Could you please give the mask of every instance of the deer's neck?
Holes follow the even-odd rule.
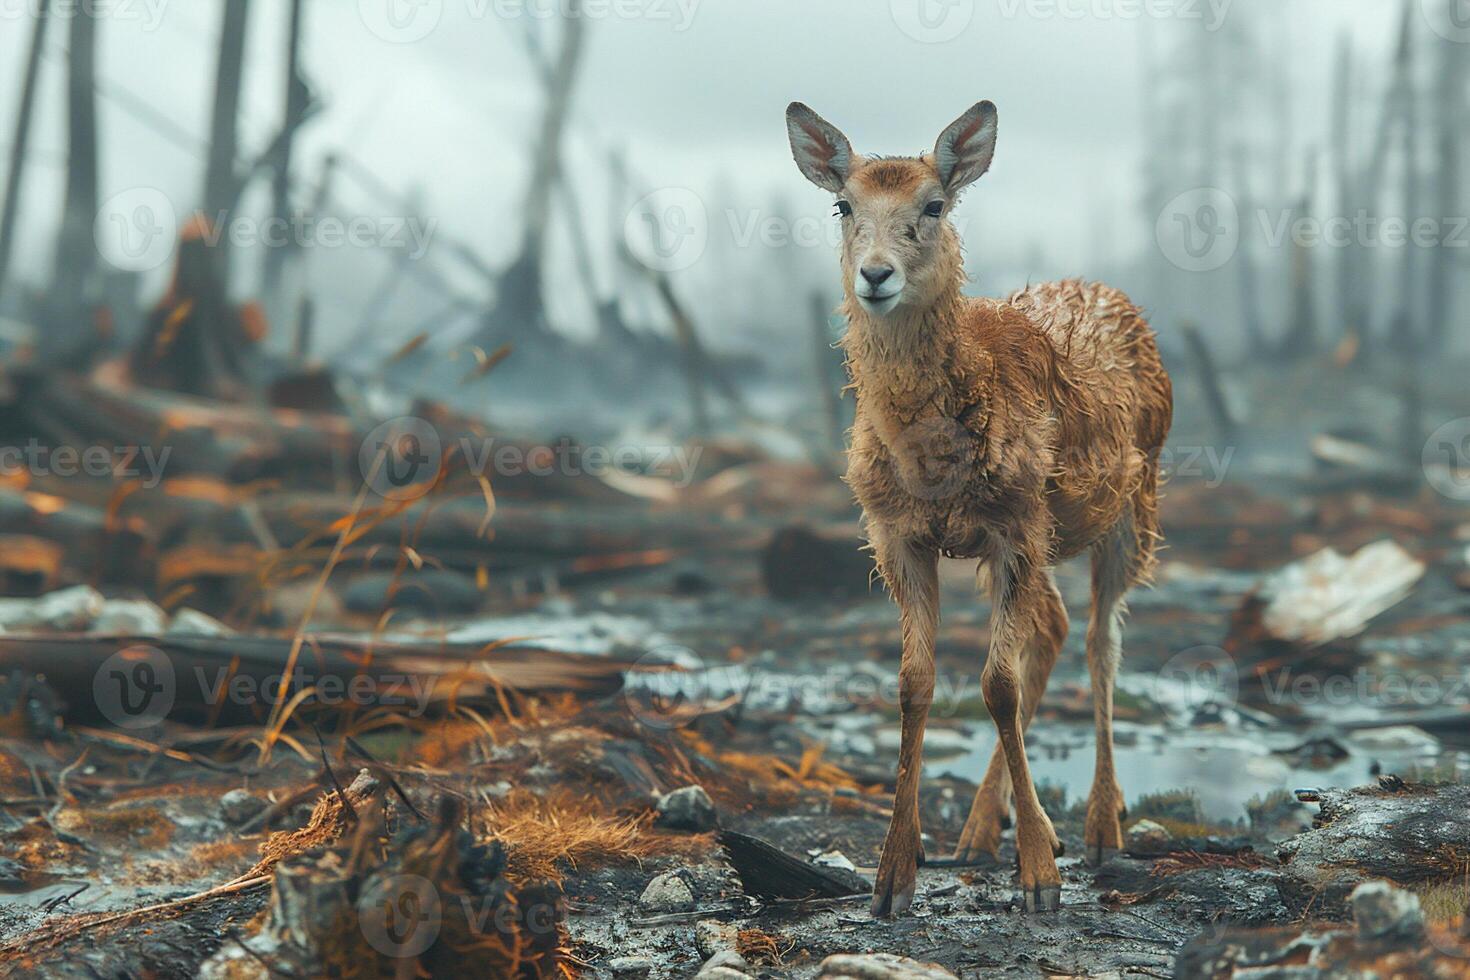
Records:
[[[901,416],[914,417],[936,402],[942,403],[950,385],[949,365],[964,301],[957,283],[928,308],[881,318],[870,316],[850,294],[841,309],[850,324],[843,341],[859,403],[883,404]]]

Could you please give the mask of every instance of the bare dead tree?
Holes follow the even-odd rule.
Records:
[[[1354,76],[1353,51],[1350,36],[1344,30],[1339,36],[1334,67],[1330,143],[1332,148],[1331,159],[1340,214],[1345,217],[1350,215],[1358,200],[1352,138],[1352,80]],[[1335,318],[1338,332],[1342,335],[1361,334],[1363,326],[1356,319],[1360,311],[1354,308],[1352,300],[1355,287],[1357,253],[1349,241],[1337,253]]]
[[[296,126],[289,125],[291,121],[305,119],[311,100],[311,93],[302,76],[300,62],[304,0],[290,0],[287,42],[284,119],[289,123],[283,130],[284,136],[274,163],[272,215],[279,221],[289,221],[291,214],[290,192],[292,184],[290,173],[293,161]],[[283,275],[290,253],[294,251],[292,240],[288,237],[287,244],[267,250],[262,281],[262,292],[278,317],[285,311],[284,297],[278,297]]]
[[[58,312],[65,322],[76,316],[96,287],[97,254],[94,241],[94,225],[98,211],[98,155],[95,60],[96,56],[97,17],[79,9],[70,19],[67,100],[68,161],[61,227],[56,249],[53,293],[69,309]]]
[[[40,0],[27,54],[7,174],[0,210],[0,295],[4,292],[14,240],[33,113],[36,98],[37,82],[46,29],[50,19],[50,0]]]
[[[1264,355],[1268,348],[1260,299],[1260,291],[1249,234],[1242,234],[1238,251],[1234,259],[1236,265],[1244,330],[1251,354]],[[1233,155],[1235,174],[1236,198],[1239,211],[1243,216],[1253,214],[1253,202],[1251,191],[1248,150],[1243,146],[1237,146]]]
[[[1282,345],[1282,352],[1289,356],[1301,356],[1311,353],[1316,347],[1318,334],[1312,258],[1313,250],[1294,237],[1291,243],[1291,312],[1288,329]],[[1316,187],[1317,164],[1315,150],[1309,150],[1306,157],[1302,193],[1295,210],[1294,220],[1310,219]]]
[[[208,155],[203,193],[203,208],[210,220],[219,224],[226,222],[238,192],[238,179],[235,168],[238,146],[237,124],[243,73],[244,49],[248,22],[249,0],[225,0],[218,53]],[[228,289],[228,234],[220,236],[216,259],[220,266],[218,281],[223,288]]]
[[[1384,98],[1382,114],[1365,175],[1359,188],[1362,202],[1361,211],[1372,221],[1382,200],[1386,174],[1395,134],[1406,122],[1406,104],[1413,99],[1411,68],[1412,29],[1418,5],[1412,0],[1402,0],[1400,24],[1390,84]],[[1362,311],[1357,320],[1361,324],[1365,342],[1372,336],[1375,317],[1373,299],[1374,293],[1367,280],[1372,276],[1369,268],[1365,265],[1355,267],[1354,305]]]
[[[546,102],[532,159],[531,174],[522,209],[523,222],[521,240],[517,256],[498,278],[496,302],[484,315],[477,339],[483,346],[533,335],[548,336],[543,303],[543,267],[552,193],[561,172],[562,136],[570,110],[575,80],[583,48],[585,20],[578,0],[571,0],[562,22],[562,39],[546,85]]]
[[[1461,150],[1461,142],[1470,119],[1465,90],[1470,78],[1470,47],[1443,38],[1437,44],[1435,137],[1436,141],[1436,216],[1445,222],[1463,214],[1462,189],[1466,179]],[[1454,316],[1454,288],[1459,278],[1456,274],[1457,257],[1449,242],[1441,241],[1430,257],[1426,293],[1426,350],[1443,350],[1450,335],[1449,329]],[[1452,15],[1459,0],[1445,0]]]

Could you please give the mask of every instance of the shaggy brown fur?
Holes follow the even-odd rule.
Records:
[[[900,606],[903,640],[900,686],[902,736],[894,811],[875,886],[873,914],[902,913],[912,901],[920,835],[917,800],[923,731],[934,688],[933,642],[938,620],[937,560],[941,554],[978,559],[989,569],[993,606],[992,644],[981,685],[999,741],[958,845],[960,859],[995,858],[1014,795],[1021,888],[1029,910],[1058,908],[1061,884],[1054,857],[1062,849],[1032,785],[1023,737],[1067,632],[1067,616],[1049,570],[1062,559],[1092,553],[1093,605],[1087,643],[1097,726],[1097,763],[1085,826],[1086,857],[1095,862],[1121,845],[1122,793],[1113,770],[1111,725],[1113,680],[1120,653],[1122,598],[1129,587],[1148,578],[1159,533],[1157,511],[1158,455],[1170,425],[1173,396],[1150,330],[1137,308],[1118,289],[1073,280],[1032,286],[1002,301],[962,297],[961,243],[947,216],[959,191],[986,171],[994,147],[995,107],[981,102],[944,131],[931,156],[864,161],[837,130],[799,103],[787,110],[793,152],[807,177],[838,194],[844,227],[845,349],[858,403],[846,478],[863,508],[869,542],[886,583]]]

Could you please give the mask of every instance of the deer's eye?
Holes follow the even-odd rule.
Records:
[[[941,200],[936,200],[928,203],[925,207],[923,211],[924,216],[933,217],[941,217],[945,203]]]
[[[850,203],[845,200],[838,200],[835,205],[837,214],[842,217],[846,217],[852,215],[852,209]]]

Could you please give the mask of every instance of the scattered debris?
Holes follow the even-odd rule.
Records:
[[[657,803],[657,824],[673,829],[702,833],[714,830],[718,824],[718,816],[714,803],[702,786],[694,785],[674,790],[660,798]]]
[[[1369,544],[1347,558],[1329,547],[1267,576],[1239,613],[1234,633],[1239,637],[1268,639],[1314,647],[1360,633],[1374,617],[1403,600],[1427,568],[1391,539]]]
[[[748,896],[771,899],[803,899],[817,897],[837,898],[871,892],[871,884],[855,873],[810,863],[794,857],[758,838],[732,831],[721,831],[716,838],[725,850]]]

